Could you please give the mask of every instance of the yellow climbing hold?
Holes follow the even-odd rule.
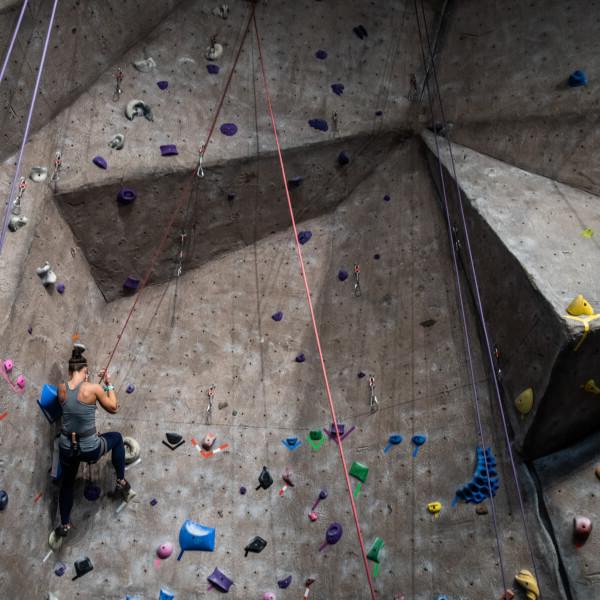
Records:
[[[582,386],[585,392],[588,392],[593,394],[600,395],[600,389],[596,384],[594,379],[590,379],[584,384],[586,385]]]
[[[590,316],[595,314],[592,307],[580,293],[569,305],[567,308],[568,313],[574,316],[588,315]]]
[[[427,509],[430,513],[434,515],[434,519],[438,517],[440,512],[442,509],[442,504],[439,502],[431,502],[427,504]]]
[[[525,569],[521,569],[515,577],[516,582],[526,590],[526,596],[527,600],[537,600],[540,594],[538,584],[536,579],[533,574],[529,571]]]
[[[532,387],[526,389],[518,395],[515,401],[515,405],[518,411],[523,415],[527,414],[532,410],[533,406],[534,397]]]
[[[582,231],[582,236],[586,238],[590,238],[592,237],[594,233],[592,229],[588,228],[587,228]]]

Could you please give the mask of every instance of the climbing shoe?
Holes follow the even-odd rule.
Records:
[[[125,484],[121,484],[117,482],[115,489],[114,496],[116,497],[120,497],[123,501],[128,502],[132,500],[136,496],[136,492],[130,486],[129,482],[125,481]]]
[[[70,527],[62,525],[57,526],[50,534],[48,539],[50,548],[55,551],[58,551],[61,547],[70,530]]]

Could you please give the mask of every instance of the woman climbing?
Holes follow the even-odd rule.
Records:
[[[49,541],[51,548],[58,549],[71,528],[70,517],[74,496],[74,484],[80,462],[96,461],[110,450],[112,451],[112,463],[115,469],[117,480],[115,494],[128,503],[136,494],[124,477],[125,461],[125,449],[122,434],[117,432],[110,432],[99,435],[96,430],[95,414],[97,401],[107,412],[113,414],[117,412],[119,404],[107,370],[100,373],[103,385],[88,382],[88,369],[87,360],[83,355],[85,348],[82,344],[75,344],[69,362],[69,381],[58,385],[58,398],[63,410],[63,423],[59,441],[60,461],[62,476],[59,503],[61,523],[50,535]]]

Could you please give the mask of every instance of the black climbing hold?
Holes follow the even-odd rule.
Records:
[[[361,39],[368,37],[368,34],[364,26],[360,25],[358,26],[353,28],[353,32]]]
[[[292,581],[292,575],[290,575],[284,578],[285,579],[278,580],[278,586],[280,589],[284,589],[288,588]]]
[[[383,111],[379,110],[378,109],[375,113],[376,116],[381,116],[383,115]]]
[[[303,177],[299,176],[296,176],[291,178],[287,180],[288,185],[288,188],[292,189],[297,188],[301,185],[303,181]]]
[[[28,329],[27,330],[30,335],[33,333],[33,329],[32,326],[28,326]]]
[[[307,243],[312,237],[312,232],[307,230],[308,231],[300,231],[298,234],[298,239],[299,243],[303,245]]]
[[[246,558],[249,552],[256,553],[260,553],[266,547],[267,543],[264,539],[259,536],[255,536],[251,542],[244,548],[245,552],[245,556]]]
[[[93,163],[100,168],[106,170],[108,166],[107,162],[103,157],[99,156],[95,156],[92,160]]]
[[[218,74],[220,69],[219,70],[219,66],[215,64],[208,64],[207,66],[207,70],[209,74]]]
[[[435,319],[429,319],[420,323],[421,326],[427,328],[432,327],[434,324],[435,326],[436,321]]]
[[[176,433],[166,433],[167,441],[164,440],[161,442],[172,450],[174,450],[184,443],[183,437]]]
[[[344,85],[340,83],[336,83],[331,85],[331,88],[334,93],[339,96],[343,95],[344,89]]]
[[[364,372],[360,371],[359,371],[357,375],[359,379],[360,378],[364,378],[366,374]]]
[[[150,501],[150,505],[152,506],[156,506],[158,504],[158,500],[156,498],[152,498]]]
[[[93,565],[91,561],[87,556],[81,560],[75,561],[74,566],[75,566],[76,576],[71,579],[73,580],[77,579],[83,576],[93,570]]]
[[[349,156],[348,155],[345,151],[342,151],[338,156],[337,160],[339,165],[342,166],[349,164],[350,160]]]
[[[373,257],[375,260],[379,260],[380,258],[380,253],[379,255],[378,253],[373,256]]]
[[[325,132],[329,129],[327,121],[322,119],[310,119],[308,122],[310,126],[318,130]]]
[[[4,490],[0,490],[0,511],[4,511],[6,509],[8,502],[8,495],[6,491]]]
[[[326,51],[322,50],[318,50],[315,54],[315,57],[321,60],[325,60],[327,57],[328,56]]]
[[[263,466],[262,470],[258,478],[259,484],[255,490],[261,489],[261,488],[265,490],[269,488],[273,484],[273,480],[266,466]]]

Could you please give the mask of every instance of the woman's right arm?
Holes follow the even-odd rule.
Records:
[[[102,372],[100,373],[103,383],[102,385],[96,384],[96,396],[101,406],[109,413],[114,414],[118,411],[119,405],[114,388],[110,382],[110,378],[108,372]]]

